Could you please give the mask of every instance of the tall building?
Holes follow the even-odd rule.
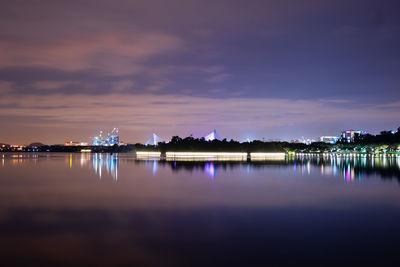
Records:
[[[119,140],[119,130],[118,128],[114,128],[111,133],[112,134],[108,134],[108,139],[107,137],[108,143],[108,145],[111,146],[115,145],[119,145],[120,141]]]
[[[348,142],[349,143],[354,142],[356,136],[361,136],[366,134],[366,132],[362,130],[344,130],[346,131],[341,131],[341,137],[342,141]]]

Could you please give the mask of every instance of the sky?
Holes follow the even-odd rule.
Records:
[[[48,144],[63,143],[67,141],[88,141],[101,130],[106,133],[118,126],[121,140],[128,143],[145,142],[154,132],[167,141],[174,135],[201,137],[216,129],[220,136],[241,141],[248,139],[274,139],[317,138],[322,135],[337,135],[344,129],[362,129],[374,134],[384,130],[397,129],[400,125],[400,22],[398,1],[337,0],[333,1],[203,0],[199,1],[157,0],[70,1],[48,0],[0,0],[0,142],[26,144],[37,142]]]

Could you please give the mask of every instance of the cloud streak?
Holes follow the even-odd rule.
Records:
[[[144,63],[151,58],[180,48],[183,44],[183,40],[170,34],[132,31],[130,32],[111,32],[98,34],[69,36],[65,36],[64,38],[43,44],[38,44],[28,45],[16,42],[0,40],[0,68],[15,67],[40,67],[72,72],[81,71],[99,71],[106,74],[113,75],[125,75],[140,72],[145,68]]]

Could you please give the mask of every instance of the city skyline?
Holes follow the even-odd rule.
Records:
[[[344,129],[361,129],[373,134],[398,128],[400,109],[400,18],[396,15],[400,4],[396,1],[379,2],[375,1],[257,1],[161,1],[44,1],[39,2],[1,1],[0,24],[0,142],[12,144],[28,144],[34,142],[53,144],[69,141],[87,141],[101,129],[120,128],[122,140],[127,143],[145,142],[154,131],[167,141],[173,136],[202,136],[214,129],[229,140],[272,139],[292,140],[303,137],[316,139],[320,136],[338,136]]]

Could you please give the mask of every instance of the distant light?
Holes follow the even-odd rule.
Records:
[[[286,154],[284,153],[250,153],[250,156],[251,160],[280,160],[285,159]]]
[[[149,157],[160,157],[161,153],[162,152],[153,152],[141,151],[137,151],[136,154],[137,156],[142,157],[144,156]]]
[[[166,152],[166,157],[187,158],[198,158],[217,157],[247,157],[247,153],[241,153],[223,152]]]

